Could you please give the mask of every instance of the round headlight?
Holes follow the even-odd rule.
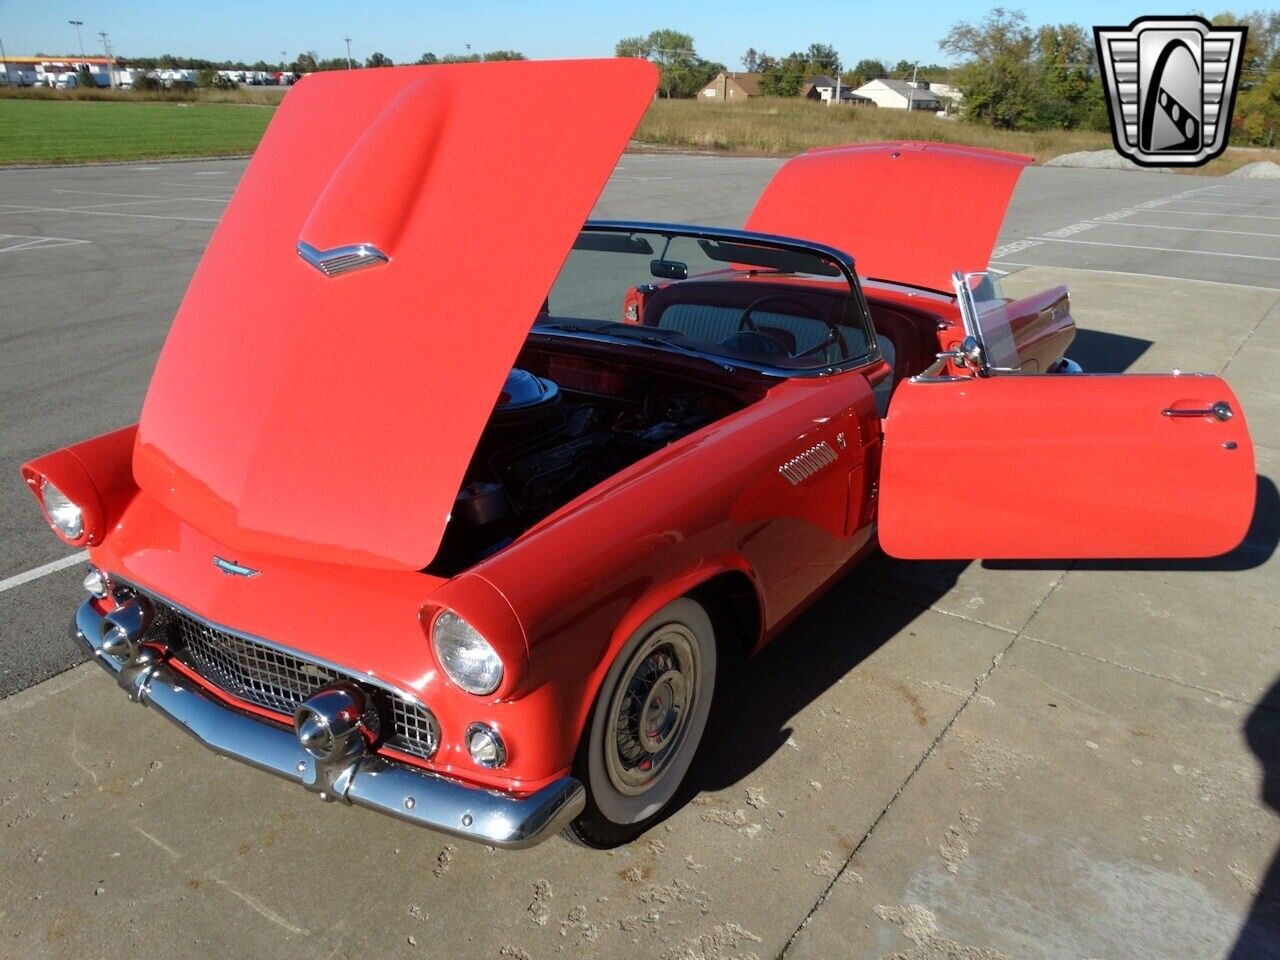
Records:
[[[85,531],[82,510],[68,498],[49,480],[45,478],[40,487],[41,498],[50,522],[61,535],[70,540],[78,540]]]
[[[456,614],[446,610],[437,615],[432,628],[432,644],[437,660],[450,679],[467,692],[477,695],[488,695],[497,689],[503,678],[503,663],[493,648],[477,630]]]

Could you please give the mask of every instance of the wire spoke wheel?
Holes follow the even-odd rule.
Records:
[[[659,627],[633,654],[614,694],[610,709],[611,724],[604,744],[608,774],[615,788],[628,796],[643,793],[663,777],[671,757],[679,753],[683,745],[691,709],[699,694],[700,671],[697,642],[686,626],[672,623]]]
[[[613,847],[635,838],[657,819],[673,800],[693,761],[706,728],[716,687],[718,652],[715,630],[706,609],[692,598],[683,597],[668,604],[637,627],[616,654],[601,685],[574,768],[587,789],[586,809],[567,831],[574,841],[595,847]]]

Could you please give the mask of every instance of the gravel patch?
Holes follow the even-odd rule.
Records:
[[[1280,164],[1264,160],[1247,164],[1228,174],[1228,177],[1246,179],[1280,179]]]
[[[1142,167],[1112,150],[1100,150],[1098,151],[1083,151],[1064,154],[1045,161],[1044,166],[1098,169],[1135,170],[1153,169]]]

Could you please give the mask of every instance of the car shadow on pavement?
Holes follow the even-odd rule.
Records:
[[[1226,960],[1261,960],[1265,958],[1280,958],[1280,851],[1276,851],[1266,875],[1258,885],[1253,905]],[[1280,680],[1277,680],[1247,718],[1243,730],[1245,740],[1262,767],[1263,780],[1261,795],[1266,807],[1280,815]]]
[[[1258,475],[1253,521],[1241,543],[1233,550],[1218,557],[1181,559],[998,561],[982,561],[983,568],[997,570],[1042,569],[1065,569],[1103,571],[1233,572],[1244,571],[1262,566],[1274,555],[1280,540],[1280,492],[1270,478]]]
[[[1154,343],[1149,340],[1095,330],[1078,328],[1075,337],[1066,353],[1069,358],[1079,364],[1086,373],[1121,373],[1127,371]]]
[[[951,588],[966,565],[946,565],[942,574],[917,587],[909,601],[888,596],[875,588],[882,565],[895,562],[875,554],[845,576],[761,651],[737,667],[723,702],[718,705],[713,728],[671,811],[678,809],[700,793],[723,790],[745,780],[786,744],[794,732],[793,719],[889,640],[908,634],[910,625]]]

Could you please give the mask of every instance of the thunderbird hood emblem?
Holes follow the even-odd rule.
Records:
[[[297,253],[302,259],[329,277],[382,263],[389,262],[389,257],[376,247],[366,243],[346,245],[321,250],[301,240],[297,245]]]
[[[245,566],[218,556],[213,556],[213,564],[224,573],[230,576],[251,577],[258,575],[260,571],[256,569]]]

